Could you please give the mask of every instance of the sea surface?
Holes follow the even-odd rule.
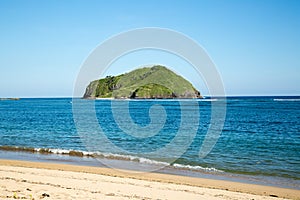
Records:
[[[257,180],[255,182],[271,185],[300,189],[300,97],[279,97],[229,97],[225,99],[181,100],[89,100],[66,98],[26,98],[18,100],[0,100],[0,158],[62,162],[69,162],[97,166],[99,162],[108,167],[117,166],[138,170],[143,168],[152,169],[151,165],[160,168],[159,172],[204,177],[208,176],[229,177],[233,177],[240,180]],[[226,116],[222,130],[213,147],[206,157],[199,156],[199,152],[211,123],[212,116],[211,112],[212,104],[217,101],[223,101],[226,105]],[[74,101],[82,110],[74,116]],[[95,114],[85,110],[86,104],[94,109]],[[79,114],[87,121],[75,122]],[[99,129],[95,128],[95,120]],[[188,117],[182,118],[182,113]],[[177,138],[180,131],[182,136]],[[150,152],[159,152],[154,155]],[[171,146],[166,150],[161,149]],[[133,135],[129,131],[135,131]]]

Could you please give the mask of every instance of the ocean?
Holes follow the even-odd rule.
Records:
[[[158,172],[200,177],[209,177],[221,179],[227,179],[300,189],[300,97],[226,97],[226,116],[223,127],[209,153],[204,157],[198,156],[211,125],[212,116],[211,111],[213,102],[225,100],[208,98],[201,100],[91,100],[65,98],[25,98],[18,100],[0,100],[0,158],[28,160],[47,162],[60,162],[85,165],[115,167],[145,171],[156,169]],[[80,112],[74,117],[74,104],[75,100]],[[86,104],[95,111],[92,112],[85,111]],[[75,122],[78,117],[83,117],[81,123]],[[182,117],[183,111],[187,117]],[[177,138],[178,133],[182,135]]]

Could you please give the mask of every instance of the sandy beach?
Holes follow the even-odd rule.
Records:
[[[179,176],[154,173],[136,173],[132,171],[123,171],[106,168],[80,166],[60,164],[44,163],[23,161],[7,160],[0,160],[0,199],[211,199],[209,200],[219,199],[300,199],[300,191],[296,190],[257,185],[248,184],[226,181]]]

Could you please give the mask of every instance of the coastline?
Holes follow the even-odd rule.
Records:
[[[127,196],[134,195],[137,197],[145,191],[153,190],[159,192],[159,187],[173,188],[167,193],[167,200],[180,191],[180,195],[191,195],[194,197],[212,199],[224,199],[225,195],[229,199],[239,198],[250,199],[248,198],[261,199],[274,199],[274,197],[293,199],[300,199],[300,190],[289,189],[276,187],[259,185],[219,180],[200,178],[181,176],[168,174],[152,173],[138,173],[134,171],[113,169],[100,167],[84,166],[36,162],[9,160],[0,160],[1,170],[1,190],[9,185],[7,181],[13,182],[18,181],[18,187],[14,183],[15,190],[22,195],[22,188],[18,188],[24,183],[29,187],[42,187],[47,194],[53,195],[55,184],[55,179],[51,183],[47,180],[52,180],[49,172],[60,178],[63,182],[57,182],[58,185],[63,185],[64,181],[72,188],[73,182],[75,184],[77,180],[72,180],[72,177],[80,177],[84,179],[91,175],[100,175],[99,184],[95,189],[101,189],[101,177],[111,181],[112,182],[116,181],[121,184],[119,189],[125,187],[123,193],[126,192],[126,187],[134,187],[127,184],[129,180],[133,184],[142,184],[133,190],[128,190],[128,194],[122,194],[122,198]],[[109,194],[103,197],[118,197],[117,191],[113,192],[109,191],[103,191],[98,194]],[[61,188],[62,193],[67,192],[72,189]],[[38,172],[40,180],[32,175]],[[152,188],[152,184],[158,185],[158,188]],[[75,192],[80,193],[82,191],[75,188]],[[90,191],[84,191],[86,193],[97,194]],[[29,188],[29,192],[34,193],[35,191]],[[20,177],[16,177],[18,173],[22,173]],[[152,197],[159,197],[159,193]],[[112,187],[117,186],[112,183]],[[113,181],[111,179],[119,179]],[[250,196],[252,195],[259,195],[257,196]]]
[[[146,158],[133,156],[107,153],[99,153],[94,154],[93,152],[80,151],[57,149],[50,149],[26,147],[0,146],[0,159],[7,160],[16,160],[34,162],[65,164],[96,167],[113,168],[124,170],[135,171],[141,173],[155,171],[156,173],[199,178],[237,182],[249,184],[261,185],[300,190],[300,180],[288,178],[283,177],[244,173],[238,172],[226,172],[215,168],[196,166],[177,164],[170,165],[153,160],[150,160]]]

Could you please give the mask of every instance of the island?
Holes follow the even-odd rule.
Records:
[[[11,100],[15,101],[16,100],[20,100],[20,98],[0,98],[1,101]]]
[[[161,99],[182,98],[186,99],[193,98],[202,98],[200,92],[194,88],[192,84],[181,76],[175,73],[169,69],[164,66],[156,65],[152,67],[145,67],[134,70],[130,72],[115,76],[108,76],[104,78],[97,80],[92,81],[86,88],[83,98],[86,99],[108,98],[121,99]]]

